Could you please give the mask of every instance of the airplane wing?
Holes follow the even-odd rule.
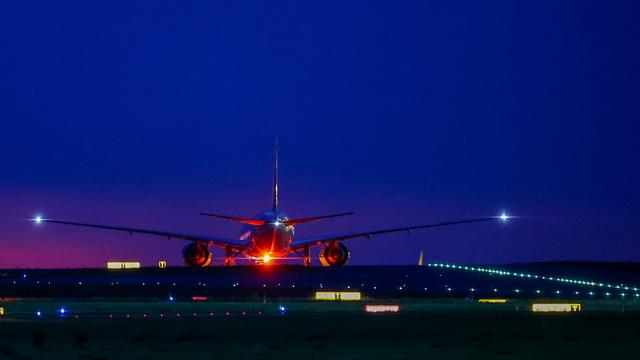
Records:
[[[343,212],[345,213],[341,213],[326,215],[318,216],[306,218],[293,219],[289,219],[285,221],[286,225],[293,225],[293,226],[313,221],[322,220],[337,217],[345,216],[354,214],[354,212]]]
[[[478,218],[447,222],[413,226],[406,227],[392,228],[360,232],[323,236],[308,238],[299,240],[293,242],[292,247],[295,250],[310,246],[317,246],[327,242],[347,240],[357,238],[369,238],[376,235],[399,232],[405,232],[409,233],[413,230],[423,229],[437,227],[463,224],[489,221],[504,220],[504,218],[498,217],[485,217],[483,218]]]
[[[190,241],[196,241],[206,243],[211,246],[226,247],[230,247],[236,249],[245,249],[248,244],[232,239],[226,239],[215,237],[168,232],[153,230],[134,228],[119,227],[115,226],[80,223],[47,219],[43,219],[37,222],[44,222],[58,224],[77,226],[94,228],[127,232],[131,234],[137,233],[140,234],[153,235],[165,237],[169,239],[178,239]]]

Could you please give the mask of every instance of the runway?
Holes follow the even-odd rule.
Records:
[[[485,266],[442,263],[430,263],[424,266],[348,266],[337,268],[290,266],[249,266],[194,268],[178,267],[162,269],[150,268],[119,270],[93,269],[31,270],[0,270],[0,297],[58,298],[165,298],[169,296],[181,299],[203,296],[225,299],[254,299],[268,297],[310,298],[318,290],[358,290],[366,297],[379,298],[458,298],[481,297],[597,299],[640,298],[640,287],[632,282],[640,277],[640,267],[632,264],[624,265],[597,263],[543,263]]]

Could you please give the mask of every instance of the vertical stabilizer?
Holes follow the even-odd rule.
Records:
[[[279,183],[279,173],[278,164],[279,150],[278,141],[276,138],[274,145],[274,155],[273,178],[273,182],[272,205],[272,211],[277,213],[278,209],[278,201],[279,195],[278,191]]]

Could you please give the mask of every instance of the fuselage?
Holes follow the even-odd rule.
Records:
[[[259,226],[248,226],[244,228],[240,239],[249,242],[249,247],[246,251],[246,255],[261,259],[269,259],[287,257],[291,250],[291,245],[294,234],[294,227],[285,225],[287,218],[284,213],[267,211],[257,216],[256,219],[264,220],[266,224]]]

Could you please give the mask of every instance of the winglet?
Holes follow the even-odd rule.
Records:
[[[279,175],[278,164],[279,150],[278,141],[279,140],[275,139],[274,147],[274,151],[273,182],[272,205],[272,211],[277,214],[278,208],[278,201],[279,195],[278,191],[279,181]]]

